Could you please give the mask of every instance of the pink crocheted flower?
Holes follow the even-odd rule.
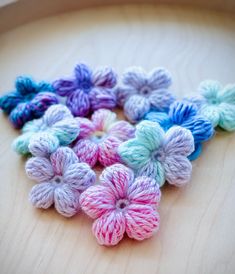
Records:
[[[83,64],[78,64],[74,70],[74,76],[70,78],[65,78],[59,79],[53,83],[54,88],[59,95],[67,97],[66,104],[71,111],[75,116],[86,116],[92,111],[103,108],[110,109],[114,108],[116,105],[116,95],[112,88],[116,85],[117,79],[116,75],[112,69],[107,67],[99,69],[93,72],[87,65]]]
[[[151,110],[159,111],[163,112],[167,112],[171,103],[176,99],[168,89],[172,82],[171,76],[169,72],[162,68],[157,68],[152,70],[151,72],[147,73],[140,67],[129,67],[123,75],[123,85],[117,88],[117,101],[119,105],[124,107],[124,112],[129,121],[134,123],[140,121],[144,116],[147,113]]]
[[[79,197],[81,193],[95,182],[96,178],[95,172],[85,163],[80,163],[73,150],[67,147],[59,147],[49,158],[36,156],[29,159],[26,163],[26,173],[29,178],[38,182],[32,189],[29,195],[29,198],[34,207],[46,209],[54,204],[56,210],[62,215],[66,217],[70,217],[76,214],[80,208]]]
[[[77,118],[80,124],[80,134],[76,143],[73,148],[76,154],[82,161],[87,163],[91,166],[93,166],[98,162],[104,166],[108,166],[121,161],[117,153],[117,149],[121,143],[133,137],[135,130],[132,125],[125,121],[116,121],[116,113],[104,109],[100,109],[93,113],[91,120],[84,118]]]
[[[129,237],[138,240],[143,240],[152,236],[159,229],[159,215],[156,208],[159,204],[161,194],[158,186],[154,179],[151,179],[147,177],[139,177],[134,180],[134,175],[132,170],[120,164],[116,164],[105,169],[100,176],[101,185],[92,186],[80,195],[80,204],[85,213],[95,220],[93,224],[92,230],[99,244],[104,245],[115,245],[123,238],[125,231]]]

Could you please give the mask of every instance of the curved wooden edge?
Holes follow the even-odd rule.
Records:
[[[5,6],[0,9],[0,33],[9,30],[18,26],[19,25],[42,18],[60,13],[81,9],[92,7],[96,7],[106,5],[129,4],[173,4],[192,5],[197,7],[215,10],[220,11],[224,11],[228,12],[235,13],[235,0],[110,0],[55,0],[51,1],[45,0],[19,0],[17,1]]]

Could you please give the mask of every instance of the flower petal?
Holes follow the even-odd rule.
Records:
[[[63,79],[59,79],[53,82],[53,87],[58,95],[63,96],[68,96],[74,92],[77,88],[77,84],[75,80],[76,79],[70,78],[65,78]]]
[[[23,95],[23,96],[28,95],[36,94],[38,90],[37,85],[33,79],[31,77],[27,76],[19,76],[18,78],[17,76],[15,83],[15,87],[18,92]]]
[[[78,122],[80,126],[80,132],[78,138],[81,139],[89,137],[95,130],[93,123],[88,119],[86,118],[76,117],[76,119]]]
[[[133,204],[150,205],[154,207],[154,208],[159,204],[161,196],[161,192],[159,188],[159,186],[155,180],[148,177],[142,176],[141,177],[137,177],[135,181],[130,184],[128,190],[128,199],[132,205]]]
[[[59,142],[58,138],[47,132],[40,132],[33,135],[29,142],[28,148],[30,152],[33,156],[46,157],[47,157],[56,150],[59,146]]]
[[[38,119],[35,119],[31,121],[30,121],[25,124],[24,125],[21,131],[23,132],[21,133],[26,133],[30,132],[31,134],[34,133],[39,132],[41,128],[42,126],[43,128],[43,122],[42,118]]]
[[[118,199],[125,198],[127,194],[129,184],[134,181],[134,174],[132,170],[121,164],[116,164],[104,169],[104,170],[100,176],[100,182],[105,186],[112,190],[117,200]]]
[[[92,78],[92,82],[94,86],[98,86],[106,88],[112,88],[116,85],[117,81],[117,77],[116,73],[112,69],[108,67],[103,67],[105,68],[98,69],[94,74],[93,72]]]
[[[123,77],[123,82],[124,84],[133,88],[137,90],[138,91],[144,86],[147,84],[147,76],[143,69],[140,67],[130,67],[124,72]]]
[[[67,118],[71,118],[73,117],[70,111],[66,106],[59,104],[55,105],[53,105],[48,108],[44,115],[42,119],[43,125],[50,127],[56,123],[61,121]]]
[[[9,116],[9,119],[12,124],[16,129],[20,129],[25,123],[33,119],[34,119],[33,108],[31,104],[27,103],[19,103],[11,112]]]
[[[157,69],[153,69],[149,74],[148,82],[148,86],[150,86],[152,90],[161,89],[167,89],[172,83],[172,78],[170,74],[166,69],[162,68],[155,68]]]
[[[98,218],[102,215],[115,209],[115,206],[116,200],[112,190],[107,187],[101,185],[97,185],[95,186],[91,186],[80,195],[80,202],[82,210],[89,216],[94,219]]]
[[[175,102],[171,104],[169,111],[169,116],[174,124],[179,125],[180,125],[189,119],[191,119],[195,116],[197,115],[197,108],[195,104],[185,101],[175,101]]]
[[[29,153],[29,149],[28,148],[29,142],[34,133],[35,132],[28,132],[21,135],[14,140],[12,146],[13,148],[18,154],[25,155]]]
[[[134,123],[142,119],[146,113],[150,110],[150,104],[148,99],[142,96],[137,95],[133,95],[128,99],[124,105],[124,112],[129,121],[133,122]]]
[[[33,157],[27,160],[25,167],[26,173],[29,178],[38,182],[42,182],[49,181],[54,175],[53,167],[48,159],[43,157]]]
[[[116,121],[116,117],[117,117],[115,113],[109,110],[105,109],[101,109],[96,111],[92,114],[91,119],[93,123],[95,130],[100,131],[107,131],[110,126]]]
[[[84,162],[88,164],[92,167],[97,163],[98,155],[99,151],[98,146],[97,144],[88,139],[80,139],[82,140],[78,140],[73,148],[73,149],[75,153],[78,157],[80,161],[80,162]]]
[[[168,111],[171,104],[174,102],[175,98],[172,93],[167,90],[163,89],[159,89],[152,92],[149,97],[149,101],[151,105],[151,109],[164,112]]]
[[[80,126],[78,121],[74,118],[67,118],[55,123],[48,131],[50,133],[57,137],[60,143],[60,145],[64,146],[68,145],[74,141],[78,136],[80,131]]]
[[[64,183],[68,184],[71,188],[72,189],[79,191],[83,191],[95,183],[96,179],[96,175],[94,171],[90,168],[90,166],[85,163],[77,163],[69,165],[68,165],[63,175]]]
[[[98,144],[99,148],[99,152],[98,157],[99,162],[104,166],[108,166],[113,164],[118,163],[121,161],[120,157],[118,153],[118,148],[121,143],[121,141],[115,137],[111,136],[110,136],[106,138],[105,138],[103,142],[101,142]]]
[[[98,87],[95,87],[90,91],[89,96],[91,107],[93,111],[103,108],[106,109],[113,109],[117,104],[117,100],[115,91],[112,89],[106,89]]]
[[[165,173],[163,165],[158,161],[153,161],[151,158],[149,161],[142,166],[136,170],[136,176],[146,176],[155,179],[157,183],[161,188],[165,182]]]
[[[135,132],[136,137],[141,144],[145,147],[151,151],[155,150],[156,149],[162,144],[165,132],[164,134],[164,132],[160,125],[154,122],[148,121],[141,121],[136,127],[136,134]]]
[[[69,186],[65,184],[61,186],[54,189],[54,205],[57,211],[57,212],[66,217],[71,217],[76,214],[79,210],[80,208],[79,199],[80,193],[77,191],[75,191],[71,190]]]
[[[46,209],[50,207],[54,202],[54,188],[52,184],[50,183],[43,183],[33,186],[29,194],[29,199],[30,201],[35,207],[40,208]]]
[[[204,104],[200,109],[200,114],[210,121],[214,127],[218,126],[220,118],[220,108],[218,106],[214,105],[212,105]]]
[[[68,167],[69,166],[73,164],[78,163],[78,158],[72,149],[68,147],[59,147],[55,152],[51,154],[50,159],[53,169],[54,170],[56,175],[63,175]]]
[[[189,182],[191,178],[192,168],[191,162],[185,157],[181,155],[174,154],[166,157],[164,163],[164,167],[166,179],[168,183],[179,187],[184,185]]]
[[[234,131],[235,129],[235,105],[230,104],[226,103],[222,103],[219,105],[220,113],[219,126],[224,129],[228,131]]]
[[[122,161],[130,167],[136,170],[137,169],[141,167],[147,163],[150,157],[150,152],[148,148],[141,143],[136,139],[131,139],[119,145],[118,152],[120,156]]]
[[[83,117],[88,115],[90,111],[90,102],[89,95],[87,94],[82,90],[78,89],[72,93],[67,97],[66,104],[71,111],[74,116],[81,116]]]
[[[119,86],[121,87],[117,87],[115,91],[116,91],[117,100],[117,104],[122,107],[127,100],[133,95],[137,94],[137,92],[134,88],[130,88],[125,86]]]
[[[109,127],[108,132],[108,134],[113,136],[124,142],[131,138],[134,138],[135,134],[135,128],[131,124],[126,121],[119,121],[114,123]]]
[[[145,115],[144,120],[153,121],[151,122],[159,123],[162,128],[166,131],[172,126],[172,122],[170,118],[167,113],[163,112],[151,111]]]
[[[164,153],[165,151],[166,156],[175,155],[181,155],[186,157],[190,155],[194,150],[194,139],[192,134],[189,130],[179,126],[174,126],[167,131],[165,137],[163,147]]]
[[[214,133],[214,129],[212,123],[206,118],[200,115],[195,116],[195,117],[184,122],[181,126],[186,128],[190,130],[194,138],[195,143],[206,141],[210,139],[213,135]]]
[[[92,85],[91,78],[92,72],[90,68],[86,65],[81,63],[75,66],[74,73],[76,78],[76,82],[78,87],[79,88],[85,91],[89,91]]]
[[[0,107],[5,113],[10,114],[10,113],[17,105],[23,101],[23,96],[19,93],[15,91],[6,94],[0,97]]]
[[[218,99],[218,93],[222,88],[221,84],[217,81],[209,80],[208,80],[201,82],[201,84],[199,86],[199,91],[202,95],[205,98],[209,101],[217,101]]]
[[[192,161],[196,160],[201,154],[202,150],[202,144],[200,143],[195,143],[195,149],[188,157],[189,160]]]
[[[155,233],[158,231],[159,227],[160,218],[158,212],[152,207],[148,205],[132,205],[130,206],[129,206],[125,213],[126,225],[126,232],[129,237],[140,241],[151,237]]]
[[[115,245],[123,238],[125,230],[125,219],[122,213],[120,212],[113,211],[103,215],[93,223],[92,230],[99,244],[102,245],[110,246]]]
[[[226,86],[221,90],[220,91],[218,96],[220,100],[220,101],[225,103],[232,104],[234,105],[235,103],[235,86],[234,84],[230,84]]]

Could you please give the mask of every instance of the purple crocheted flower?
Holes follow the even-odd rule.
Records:
[[[92,111],[102,108],[111,109],[116,106],[116,95],[112,88],[116,85],[117,77],[113,70],[109,68],[105,68],[99,69],[94,72],[92,72],[90,68],[84,64],[78,64],[74,70],[74,76],[71,78],[65,79],[67,78],[60,79],[54,82],[53,85],[57,93],[61,96],[67,97],[66,104],[71,111],[75,116],[86,116]]]
[[[16,79],[15,84],[15,90],[5,95],[0,98],[0,107],[3,111],[5,113],[9,115],[9,119],[15,128],[20,128],[27,122],[34,119],[39,118],[43,115],[46,110],[52,105],[59,103],[57,95],[54,93],[53,87],[49,83],[45,82],[41,82],[37,83],[29,77],[20,76]]]
[[[171,84],[172,80],[170,75],[168,71],[162,68],[158,68],[154,69],[148,74],[140,67],[130,67],[123,75],[123,86],[117,87],[117,98],[119,106],[124,106],[124,112],[126,116],[130,121],[134,123],[142,119],[146,113],[147,113],[151,110],[164,111],[162,112],[168,111],[170,105],[175,99],[173,95],[167,90]]]
[[[66,217],[70,217],[76,214],[80,207],[79,200],[80,194],[90,186],[94,184],[96,179],[96,174],[87,164],[79,162],[79,160],[73,151],[73,150],[67,147],[60,147],[48,157],[44,157],[38,156],[30,158],[26,163],[25,169],[29,178],[38,182],[32,189],[29,195],[29,198],[34,207],[46,209],[53,205],[59,213]]]

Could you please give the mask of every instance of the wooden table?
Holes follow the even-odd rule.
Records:
[[[28,202],[28,193],[33,184],[26,176],[24,170],[25,160],[14,153],[11,148],[12,141],[20,132],[13,130],[5,116],[0,116],[0,176],[0,274],[46,273],[50,274],[99,273],[181,274],[185,273],[206,274],[235,274],[235,238],[234,234],[235,214],[235,134],[218,132],[212,141],[208,142],[204,147],[202,156],[193,163],[193,174],[191,183],[183,189],[177,189],[167,186],[162,189],[162,198],[160,210],[161,218],[161,227],[159,233],[149,240],[138,242],[125,238],[118,246],[111,248],[99,246],[91,233],[91,220],[82,214],[70,219],[63,218],[52,209],[46,211],[34,209]],[[1,34],[0,39],[0,93],[13,89],[13,83],[15,76],[23,74],[31,74],[37,79],[53,80],[62,75],[70,75],[76,62],[83,61],[94,67],[101,65],[112,65],[120,74],[127,66],[142,65],[147,71],[156,66],[164,66],[172,72],[174,83],[172,89],[179,97],[191,93],[196,93],[199,82],[207,78],[218,79],[224,84],[235,81],[235,15],[177,6],[129,6],[125,5],[91,9],[64,14],[30,23]]]

